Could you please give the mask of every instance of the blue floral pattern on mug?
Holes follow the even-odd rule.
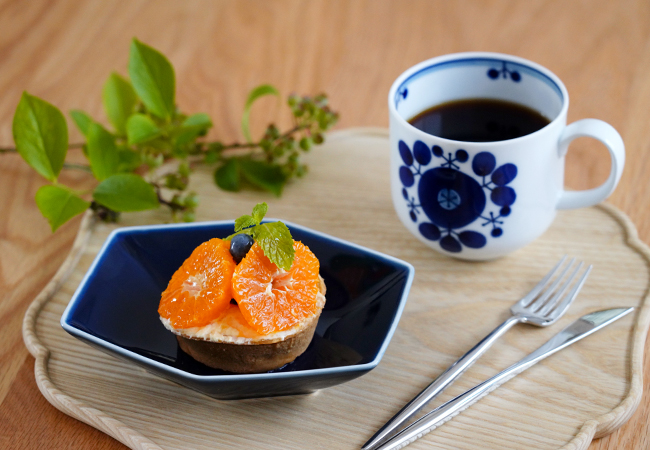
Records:
[[[405,100],[407,98],[408,94],[408,88],[404,87],[398,92],[398,96],[396,100],[396,107],[400,102],[401,100]]]
[[[487,71],[487,76],[492,79],[495,80],[501,76],[505,79],[509,78],[513,81],[518,83],[521,79],[521,75],[518,71],[514,70],[509,70],[506,65],[506,61],[503,61],[501,69],[492,68]]]
[[[418,229],[421,235],[428,240],[440,241],[440,247],[449,252],[456,253],[461,252],[464,246],[470,248],[483,248],[487,242],[486,236],[481,232],[462,229],[480,219],[482,227],[491,226],[490,235],[494,238],[500,237],[503,233],[504,218],[510,215],[512,206],[516,200],[516,191],[508,185],[517,177],[517,166],[509,162],[497,167],[497,161],[492,153],[485,151],[476,154],[471,161],[472,176],[461,171],[461,166],[468,162],[469,158],[467,151],[461,149],[446,153],[438,144],[430,148],[423,141],[415,141],[412,151],[405,142],[400,140],[398,146],[399,153],[404,164],[399,169],[399,177],[403,186],[402,195],[406,201],[410,216],[414,223],[420,221]],[[427,169],[434,157],[442,160],[441,165]],[[488,213],[488,195],[492,208]],[[427,217],[420,220],[421,212]]]

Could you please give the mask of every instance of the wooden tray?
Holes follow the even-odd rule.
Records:
[[[633,314],[553,356],[515,378],[448,423],[411,445],[411,449],[585,449],[593,438],[610,434],[631,416],[641,398],[643,347],[650,318],[647,302],[650,250],[638,240],[634,227],[622,213],[608,205],[559,213],[551,229],[539,240],[512,255],[493,262],[469,263],[446,258],[424,247],[401,226],[393,210],[389,193],[387,131],[374,128],[334,132],[325,145],[309,155],[310,175],[290,186],[280,200],[258,192],[231,194],[216,190],[208,170],[196,174],[193,187],[202,197],[198,220],[231,219],[249,211],[257,201],[268,201],[271,216],[280,217],[409,261],[415,266],[416,275],[406,309],[384,359],[374,371],[351,382],[310,395],[237,401],[218,401],[149,374],[136,367],[103,354],[64,333],[59,324],[61,314],[113,225],[95,223],[86,215],[67,262],[29,308],[24,321],[24,341],[36,359],[35,376],[43,395],[58,409],[105,432],[134,449],[266,448],[291,449],[357,449],[399,408],[508,315],[509,306],[532,287],[564,253],[574,255],[596,266],[574,305],[558,324],[548,329],[517,325],[438,400],[437,404],[491,376],[539,346],[568,323],[587,312],[608,307],[637,306]],[[120,225],[134,225],[166,220],[166,211],[125,214]]]

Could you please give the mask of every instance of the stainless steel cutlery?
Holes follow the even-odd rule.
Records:
[[[475,362],[494,342],[514,325],[520,323],[526,323],[542,327],[548,326],[556,322],[566,311],[578,294],[591,270],[590,265],[580,274],[583,262],[576,264],[575,258],[566,263],[566,255],[554,267],[530,292],[510,308],[511,316],[496,328],[469,351],[454,363],[412,400],[406,405],[369,440],[363,445],[362,450],[373,450],[379,448],[396,434],[398,429],[404,426],[418,411],[447,387]],[[415,423],[407,428],[413,431]],[[472,395],[473,402],[478,399]],[[403,435],[406,429],[398,434]],[[447,409],[452,407],[448,404]]]
[[[532,353],[498,374],[431,411],[410,425],[375,448],[379,450],[394,450],[402,448],[421,437],[425,434],[448,421],[480,399],[528,368],[547,357],[608,325],[631,312],[635,308],[616,308],[589,313],[574,322],[556,335]]]

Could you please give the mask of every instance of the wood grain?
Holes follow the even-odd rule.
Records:
[[[646,295],[650,282],[650,249],[638,241],[632,225],[611,206],[562,212],[548,232],[531,246],[498,261],[475,263],[457,261],[429,251],[407,233],[396,218],[388,194],[388,136],[386,130],[333,132],[320,152],[310,155],[312,182],[285,196],[290,202],[267,199],[271,210],[284,218],[380,251],[412,262],[417,272],[399,328],[379,368],[361,379],[325,390],[316,395],[244,401],[220,402],[144,373],[141,369],[110,358],[67,335],[58,324],[62,312],[106,238],[116,226],[84,221],[70,256],[43,293],[31,305],[25,317],[24,340],[30,352],[36,356],[36,380],[44,396],[59,409],[107,432],[132,448],[182,449],[189,441],[194,449],[245,445],[254,448],[357,448],[386,420],[433,378],[506,317],[509,306],[529,290],[565,252],[592,263],[596,269],[562,322],[566,325],[587,312],[612,307],[637,306],[635,317],[623,320],[526,372],[449,423],[417,442],[412,448],[517,449],[528,447],[586,449],[594,436],[608,435],[630,417],[641,398],[643,345],[650,318]],[[558,331],[554,326],[542,330],[524,326],[514,329],[435,401],[434,405],[466,390],[524,356]],[[203,197],[204,212],[219,209],[219,216],[230,217],[257,194],[215,195],[208,170],[198,171],[193,188]],[[158,223],[161,211],[128,215],[123,225]],[[210,411],[219,410],[219,423],[215,423]],[[328,436],[330,430],[341,430],[334,436]],[[350,164],[338,164],[344,157]]]
[[[65,111],[78,107],[105,121],[100,99],[101,86],[112,69],[125,74],[129,40],[133,35],[165,52],[177,69],[178,103],[185,111],[207,111],[216,123],[212,135],[228,141],[238,138],[239,115],[248,90],[260,83],[273,82],[282,92],[329,93],[333,106],[342,113],[340,127],[387,124],[386,94],[393,79],[410,65],[433,56],[456,51],[483,50],[511,53],[542,63],[561,77],[571,94],[570,121],[590,116],[606,120],[620,131],[626,144],[628,163],[619,187],[610,200],[632,219],[643,241],[650,242],[650,183],[646,182],[650,167],[650,77],[650,3],[644,0],[538,1],[495,0],[491,1],[228,1],[94,1],[17,0],[0,2],[0,90],[0,144],[11,145],[11,119],[22,90],[43,97]],[[14,155],[0,155],[0,309],[0,416],[23,417],[20,427],[35,424],[75,439],[75,448],[97,448],[96,434],[81,423],[70,421],[52,424],[43,417],[41,406],[24,393],[35,387],[22,377],[34,365],[21,341],[20,326],[27,306],[52,277],[72,246],[79,219],[67,224],[53,236],[35,206],[32,198],[43,181]],[[579,140],[570,148],[566,182],[572,188],[590,188],[604,180],[609,169],[604,150],[588,140]],[[650,388],[646,382],[642,404],[630,421],[614,434],[591,444],[590,450],[648,448],[650,432]],[[4,448],[65,448],[65,443],[14,432],[0,420],[0,446]],[[260,130],[270,115],[280,114],[279,125],[289,122],[275,102],[269,100],[253,112],[253,130]],[[81,190],[93,185],[83,174],[69,172],[62,181]],[[650,375],[650,362],[646,357],[645,374]],[[73,130],[71,140],[79,140],[79,134]]]

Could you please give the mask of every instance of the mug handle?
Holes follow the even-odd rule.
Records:
[[[560,137],[558,153],[560,157],[566,155],[570,142],[579,137],[592,137],[602,142],[609,151],[611,159],[611,171],[607,180],[601,185],[592,189],[580,191],[562,191],[557,204],[557,209],[572,209],[591,206],[603,201],[613,192],[621,177],[625,162],[625,152],[623,140],[620,135],[612,126],[605,122],[597,119],[583,119],[568,125]]]

